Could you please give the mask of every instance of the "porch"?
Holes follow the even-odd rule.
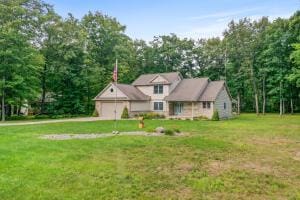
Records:
[[[203,117],[211,118],[213,111],[213,102],[206,102],[205,101],[206,105],[204,106],[203,107],[203,102],[168,102],[168,118],[171,119],[181,118],[182,119],[193,119],[193,118],[202,116]],[[209,103],[209,107],[208,104],[208,103]]]
[[[168,102],[169,107],[168,118],[173,118],[173,119],[177,118],[181,118],[185,119],[189,118],[190,119],[195,118],[197,113],[196,113],[198,105],[198,103],[192,102]]]

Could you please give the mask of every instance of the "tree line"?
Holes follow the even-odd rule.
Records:
[[[56,13],[52,6],[40,0],[0,0],[0,88],[2,119],[7,115],[19,115],[22,107],[30,105],[32,114],[91,114],[94,110],[93,97],[111,81],[115,58],[119,60],[119,82],[130,83],[141,74],[177,71],[181,72],[184,77],[201,77],[206,76],[213,80],[222,79],[226,81],[237,108],[237,112],[250,112],[263,113],[268,112],[291,113],[299,111],[300,71],[300,11],[296,11],[289,19],[278,18],[272,22],[266,17],[256,20],[245,18],[235,21],[231,21],[221,37],[197,40],[179,37],[174,34],[158,36],[154,37],[152,41],[134,40],[125,34],[126,27],[118,22],[116,18],[105,15],[100,12],[89,12],[80,19],[75,18],[71,13],[64,19]]]

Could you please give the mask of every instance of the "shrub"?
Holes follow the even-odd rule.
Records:
[[[174,131],[176,133],[181,133],[181,131],[179,129],[175,128]]]
[[[16,115],[13,115],[8,117],[5,119],[10,120],[27,120],[31,118],[28,116],[18,115],[20,116]]]
[[[169,129],[168,129],[164,131],[164,134],[169,136],[173,136],[174,135],[174,131]]]
[[[160,114],[151,112],[149,113],[143,113],[139,114],[139,116],[144,118],[145,119],[162,119],[166,117],[162,114]]]
[[[122,113],[121,118],[124,119],[128,119],[129,117],[128,108],[125,106]]]
[[[99,117],[99,114],[97,110],[95,109],[92,114],[93,117]]]
[[[204,116],[197,116],[199,117],[195,117],[192,119],[196,121],[203,120],[208,120],[208,118]]]
[[[219,121],[219,115],[217,110],[214,111],[214,112],[211,120],[214,121]]]
[[[49,115],[41,114],[39,115],[35,115],[34,118],[37,119],[48,119],[51,117]]]

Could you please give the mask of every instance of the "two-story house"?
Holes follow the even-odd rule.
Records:
[[[195,117],[204,116],[208,118],[212,117],[214,111],[217,110],[219,114],[220,118],[230,118],[232,115],[232,106],[230,93],[224,81],[211,81],[207,78],[202,78],[184,79],[180,73],[176,72],[170,72],[172,73],[149,74],[142,75],[134,81],[131,85],[111,83],[98,94],[95,98],[95,106],[99,116],[105,119],[114,119],[116,113],[117,118],[120,118],[125,105],[128,108],[130,116],[133,116],[140,113],[153,112],[163,114],[167,117],[191,118]]]

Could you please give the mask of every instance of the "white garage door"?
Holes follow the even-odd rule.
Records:
[[[115,117],[115,105],[114,101],[113,103],[104,102],[106,103],[103,102],[101,106],[101,117],[105,118],[106,119],[114,119]],[[120,119],[121,117],[122,111],[123,113],[124,106],[123,102],[119,103],[118,101],[116,108],[117,114],[117,119]]]

